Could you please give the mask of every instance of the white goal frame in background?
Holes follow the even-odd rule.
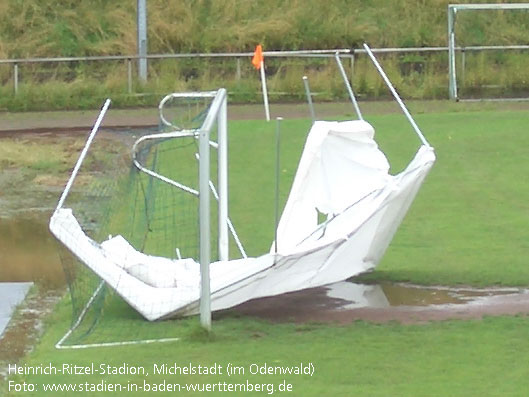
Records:
[[[455,55],[456,51],[455,25],[457,13],[461,11],[482,10],[516,10],[529,9],[529,3],[504,3],[500,4],[448,4],[448,38],[449,82],[449,98],[457,101],[461,99],[458,96]],[[514,46],[519,49],[524,48],[529,48],[528,46]],[[510,100],[508,99],[488,99],[491,100]],[[523,100],[529,99],[529,98],[523,98]],[[522,98],[520,98],[516,100],[522,100]]]

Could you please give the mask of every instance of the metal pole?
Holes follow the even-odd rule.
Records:
[[[310,111],[313,124],[316,120],[316,118],[311,95],[309,84],[307,76],[303,76],[303,81],[305,88],[305,90]]]
[[[354,73],[355,55],[354,50],[351,51],[350,64],[350,81],[353,82],[354,80]]]
[[[457,97],[455,81],[455,46],[454,27],[455,11],[450,4],[448,7],[448,57],[449,63],[448,67],[449,71],[449,99],[455,100]]]
[[[266,121],[270,121],[270,112],[269,108],[268,95],[266,81],[264,66],[264,61],[261,61],[260,68],[260,73],[262,86],[263,98],[264,102],[265,112]]]
[[[210,163],[209,128],[205,128],[199,132],[199,208],[200,244],[200,259],[201,284],[200,307],[200,323],[207,331],[211,331],[211,311],[210,278],[209,270],[210,260],[210,195],[209,191],[210,169]]]
[[[462,55],[461,62],[461,86],[464,87],[465,78],[465,74],[466,62],[465,48],[463,47],[461,50],[461,57]]]
[[[147,80],[147,58],[144,57],[147,55],[147,11],[146,0],[137,0],[137,46],[139,59],[138,60],[138,72],[139,80],[144,84]]]
[[[338,52],[335,53],[335,58],[342,76],[348,92],[354,108],[356,112],[359,119],[363,121],[363,118],[357,102],[355,97],[353,91],[342,64]]]
[[[129,57],[127,60],[127,81],[128,93],[131,94],[132,92],[132,61]]]
[[[274,240],[275,252],[277,255],[278,249],[278,236],[277,234],[279,222],[279,192],[280,186],[279,182],[280,178],[280,133],[282,117],[277,117],[276,132],[276,172],[275,195],[275,223]]]
[[[64,190],[60,198],[57,206],[56,211],[61,208],[69,192],[77,174],[85,157],[92,142],[99,128],[105,114],[109,107],[111,102],[110,99],[107,99],[104,104],[88,138],[86,143],[75,166]]]
[[[14,92],[15,96],[18,92],[18,64],[16,63],[14,63],[13,70],[13,76]]]
[[[369,47],[364,42],[364,47],[366,51],[369,56],[386,84],[394,97],[406,116],[419,138],[423,144],[429,147],[430,146],[409,112],[398,94],[385,73],[377,60]]]
[[[241,78],[241,60],[240,58],[236,58],[236,79],[238,82]]]
[[[456,66],[455,55],[456,57],[455,48],[455,34],[453,31],[450,36],[452,52],[451,59],[450,58],[451,64],[451,86],[452,90],[451,99],[458,100],[457,84],[456,71]]]
[[[219,187],[218,212],[218,226],[219,232],[218,249],[220,261],[229,261],[229,242],[228,219],[228,174],[227,170],[228,166],[228,150],[227,127],[227,97],[226,95],[219,109],[218,120],[218,183]]]

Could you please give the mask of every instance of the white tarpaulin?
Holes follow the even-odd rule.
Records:
[[[365,196],[385,186],[391,179],[389,173],[389,164],[384,154],[379,150],[374,138],[374,131],[371,125],[364,121],[332,122],[316,121],[308,136],[291,191],[278,227],[278,247],[282,252],[295,251],[299,243],[308,236],[307,232],[313,232],[318,225],[318,211],[331,217],[341,213],[347,208]]]
[[[374,130],[367,122],[359,120],[339,122],[315,122],[309,134],[286,206],[279,223],[277,238],[277,249],[260,257],[212,263],[210,269],[212,310],[227,308],[254,298],[274,295],[322,285],[344,280],[374,267],[381,258],[435,159],[433,148],[423,144],[405,170],[396,176],[388,175],[389,163],[374,141]],[[71,210],[60,208],[55,211],[50,221],[51,232],[80,259],[148,320],[197,313],[200,293],[200,267],[192,258],[175,260],[146,255],[137,251],[120,235],[100,243],[93,241],[84,233]],[[326,220],[318,224],[318,212],[326,215]]]

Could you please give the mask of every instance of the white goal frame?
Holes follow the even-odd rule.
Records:
[[[161,123],[167,127],[175,127],[176,131],[154,135],[149,138],[158,139],[162,137],[178,137],[190,134],[199,140],[199,188],[198,192],[177,182],[143,168],[139,169],[152,176],[194,195],[198,195],[199,201],[199,256],[201,279],[200,312],[200,323],[206,329],[211,331],[211,308],[210,275],[209,268],[211,260],[210,213],[210,190],[218,201],[218,243],[219,261],[229,261],[229,230],[237,241],[238,239],[228,216],[228,167],[227,106],[227,91],[223,87],[216,91],[205,92],[177,93],[170,94],[163,98],[159,106],[159,114]],[[167,121],[163,114],[163,109],[166,102],[174,98],[213,98],[206,117],[199,130],[188,131],[183,130]],[[218,151],[218,191],[212,183],[210,176],[210,150],[211,146]],[[215,123],[217,123],[217,142],[211,142],[210,133]],[[239,242],[241,253],[245,255]]]
[[[500,4],[448,4],[448,43],[449,93],[449,98],[453,100],[459,101],[457,85],[456,67],[455,56],[456,51],[455,36],[455,26],[457,13],[461,11],[480,10],[516,10],[529,9],[529,3],[504,3]]]
[[[138,170],[197,197],[199,201],[199,258],[201,278],[200,305],[200,323],[207,331],[211,330],[211,306],[210,275],[209,268],[211,260],[210,209],[210,194],[212,193],[218,203],[218,260],[225,261],[229,260],[229,232],[231,232],[243,257],[247,257],[230,220],[228,213],[228,160],[227,91],[223,87],[216,91],[202,92],[174,93],[165,97],[160,104],[159,109],[161,122],[166,127],[170,127],[172,131],[142,136],[136,141],[132,148],[133,164]],[[178,182],[157,173],[143,166],[137,158],[136,151],[139,144],[147,140],[157,140],[184,137],[193,137],[199,141],[199,189],[195,190]],[[200,128],[192,130],[185,130],[168,122],[163,116],[163,104],[173,98],[212,98],[207,115]],[[170,338],[70,345],[63,344],[79,325],[82,321],[95,298],[99,293],[105,282],[101,281],[89,300],[72,326],[56,345],[56,349],[79,349],[97,347],[177,341],[181,338]],[[107,99],[104,104],[57,205],[56,212],[62,208],[97,132],[110,105],[111,101]],[[217,158],[218,186],[215,187],[210,178],[210,148],[217,149]],[[211,141],[210,135],[216,123],[217,129],[217,142]]]

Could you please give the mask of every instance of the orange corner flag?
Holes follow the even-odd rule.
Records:
[[[260,69],[262,63],[264,59],[262,51],[262,47],[260,44],[256,46],[256,47],[252,61],[253,66],[257,69]]]

